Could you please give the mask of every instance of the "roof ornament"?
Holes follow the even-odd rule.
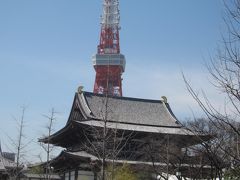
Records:
[[[162,100],[165,104],[169,102],[167,102],[167,97],[165,96],[160,97],[162,98]]]
[[[78,93],[81,94],[82,94],[84,86],[79,86],[77,90]]]

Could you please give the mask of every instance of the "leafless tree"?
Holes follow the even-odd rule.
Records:
[[[220,91],[225,98],[226,99],[223,105],[223,109],[219,111],[219,107],[214,107],[204,91],[200,94],[195,91],[185,76],[183,76],[187,89],[206,115],[210,124],[212,128],[216,130],[217,136],[217,140],[210,146],[214,145],[226,155],[232,159],[228,162],[240,162],[239,151],[239,147],[240,123],[240,0],[227,0],[223,1],[225,9],[224,20],[226,27],[227,32],[223,32],[222,39],[222,43],[217,50],[216,56],[212,57],[210,62],[207,66],[209,73],[211,77],[211,82],[216,89]]]
[[[29,144],[33,141],[32,139],[27,142],[25,141],[27,138],[25,132],[25,118],[26,106],[22,106],[22,111],[21,116],[19,119],[14,117],[14,119],[17,125],[17,135],[16,139],[11,137],[12,136],[7,135],[7,136],[10,141],[11,146],[12,144],[13,149],[9,148],[11,152],[15,153],[16,157],[16,167],[14,167],[9,173],[9,177],[10,175],[12,179],[19,179],[19,176],[21,172],[24,167],[24,162],[23,164],[25,158],[23,157],[25,156],[27,152],[26,149]]]
[[[210,134],[214,137],[211,140],[207,141],[202,141],[202,143],[188,148],[195,156],[197,156],[201,157],[202,163],[208,166],[210,166],[205,174],[208,177],[213,179],[214,178],[223,178],[224,173],[223,169],[230,166],[231,165],[231,161],[234,157],[235,155],[234,151],[235,151],[233,140],[234,142],[234,133],[233,131],[229,131],[229,129],[219,129],[216,125],[218,122],[209,121],[208,119],[200,118],[201,119],[197,119],[189,121],[185,123],[188,128],[193,131],[202,134]],[[199,167],[199,172],[203,172],[203,167]],[[198,137],[199,139],[202,137]]]
[[[117,121],[114,123],[109,120],[109,115],[112,111],[114,109],[113,104],[109,105],[109,96],[110,95],[106,94],[102,101],[102,105],[100,114],[101,118],[100,122],[100,127],[94,126],[87,126],[84,131],[84,135],[85,139],[84,143],[81,145],[82,149],[87,152],[96,156],[101,163],[96,163],[97,169],[101,169],[101,174],[99,174],[99,178],[103,180],[109,179],[113,179],[116,166],[116,161],[119,156],[123,151],[132,136],[132,132],[128,132],[123,130],[118,129]]]
[[[145,158],[147,158],[152,164],[152,168],[153,172],[163,179],[169,179],[170,176],[176,176],[177,180],[181,178],[177,173],[181,171],[182,169],[182,165],[185,164],[188,159],[187,152],[187,150],[183,151],[178,146],[174,141],[174,137],[168,134],[164,135],[160,138],[155,139],[155,137],[150,137],[148,141],[145,141],[145,144],[143,149]],[[188,160],[189,166],[190,164]]]
[[[47,144],[40,142],[40,146],[42,147],[46,154],[46,160],[44,170],[45,170],[45,174],[44,174],[47,179],[50,180],[51,172],[52,174],[51,165],[51,154],[54,150],[54,146],[49,143],[49,139],[53,132],[53,126],[54,122],[56,119],[56,113],[57,113],[54,108],[52,108],[50,114],[51,115],[43,115],[48,121],[47,125],[46,126],[47,134],[43,136],[46,138],[48,138]],[[42,162],[42,160],[41,156],[39,156],[41,160]]]

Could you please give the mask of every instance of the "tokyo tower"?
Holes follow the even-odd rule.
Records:
[[[93,63],[94,68],[96,72],[94,87],[94,93],[102,94],[106,94],[116,96],[122,96],[122,73],[124,72],[126,63],[124,55],[120,54],[119,32],[120,28],[119,23],[120,19],[119,8],[119,0],[103,0],[103,13],[101,17],[101,25],[100,42],[97,49],[97,53],[92,57]]]

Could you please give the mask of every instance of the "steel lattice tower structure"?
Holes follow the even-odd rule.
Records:
[[[103,13],[101,17],[101,25],[100,42],[98,46],[98,50],[96,55],[94,55],[92,59],[94,68],[96,72],[96,75],[94,87],[94,93],[103,94],[107,94],[117,96],[122,96],[122,78],[121,76],[125,69],[125,59],[124,55],[120,54],[119,33],[120,28],[119,25],[120,18],[119,9],[119,0],[103,0]]]

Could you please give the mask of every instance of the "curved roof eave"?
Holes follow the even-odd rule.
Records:
[[[69,128],[73,125],[71,124],[76,122],[74,121],[70,121],[72,122],[67,123],[63,128],[54,133],[48,137],[39,138],[38,141],[39,142],[47,143],[47,142],[51,143],[54,139],[55,138],[60,135],[61,135],[67,131],[69,130]]]

